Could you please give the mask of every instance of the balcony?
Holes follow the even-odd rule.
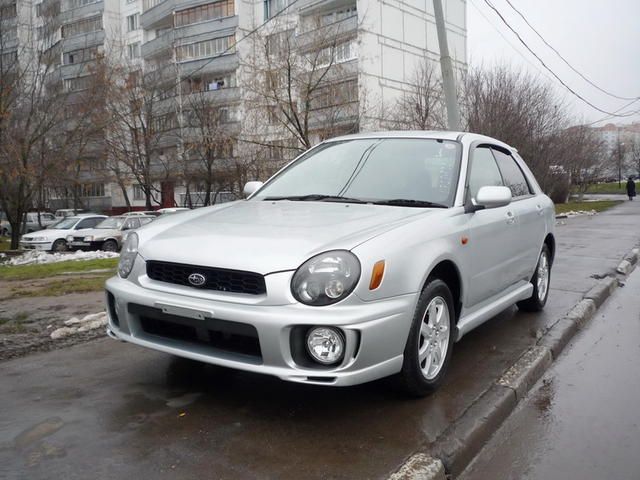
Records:
[[[327,43],[336,39],[341,39],[355,36],[358,24],[358,17],[355,15],[334,23],[311,30],[304,31],[299,33],[296,38],[299,47],[303,50],[310,48],[316,48],[319,43]]]
[[[80,34],[65,38],[62,39],[63,46],[62,48],[63,52],[68,52],[80,49],[104,44],[105,34],[104,30],[97,31]]]
[[[140,17],[140,27],[146,30],[151,30],[164,25],[167,26],[172,24],[172,15],[175,8],[176,0],[156,1],[145,1],[143,11]]]
[[[146,42],[142,45],[141,50],[141,56],[146,59],[151,57],[155,57],[165,50],[171,50],[173,43],[174,38],[174,34],[173,30],[171,30],[164,34]]]
[[[101,1],[77,7],[71,7],[68,2],[63,2],[63,9],[58,18],[60,23],[64,24],[79,19],[88,17],[93,14],[102,13],[104,9],[104,1],[100,0]]]

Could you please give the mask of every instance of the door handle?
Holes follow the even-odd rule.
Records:
[[[542,216],[544,214],[544,210],[540,204],[536,205],[537,212],[539,216]]]
[[[515,222],[515,217],[513,213],[514,212],[508,211],[506,214],[507,219],[506,222],[508,224],[514,224]]]

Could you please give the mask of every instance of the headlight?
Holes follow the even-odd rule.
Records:
[[[38,242],[39,241],[46,241],[47,239],[46,237],[42,236],[38,237],[34,237],[33,236],[32,241]]]
[[[132,232],[128,236],[121,250],[119,263],[118,266],[118,272],[121,278],[127,278],[131,272],[132,268],[133,268],[138,251],[138,238],[137,234]]]
[[[94,240],[94,236],[85,236],[83,240],[85,241],[83,242],[90,242]]]
[[[322,253],[310,259],[300,266],[292,278],[291,286],[292,294],[298,301],[307,305],[316,306],[330,305],[344,299],[353,291],[360,277],[360,264],[356,256],[347,251],[340,250]]]
[[[72,235],[70,235],[66,237],[66,241],[69,242],[73,242],[74,238]]]
[[[329,327],[316,327],[309,330],[306,340],[308,352],[315,361],[327,365],[339,362],[344,357],[344,339],[342,335],[337,329]]]

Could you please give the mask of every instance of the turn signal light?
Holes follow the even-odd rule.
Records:
[[[384,274],[385,268],[385,260],[381,260],[376,262],[373,268],[370,283],[369,289],[374,290],[378,288],[382,282]]]

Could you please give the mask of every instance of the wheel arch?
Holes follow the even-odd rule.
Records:
[[[437,278],[446,283],[454,299],[455,317],[457,324],[462,308],[462,302],[463,286],[462,279],[459,268],[453,260],[447,259],[443,259],[436,263],[430,271],[422,287],[422,291],[430,281]]]

